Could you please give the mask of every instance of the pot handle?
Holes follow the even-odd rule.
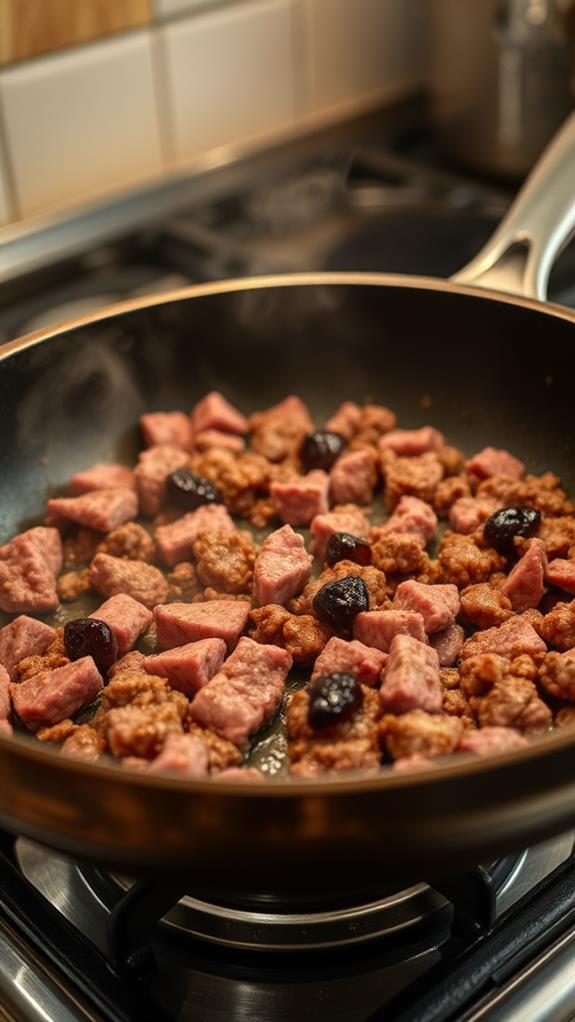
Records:
[[[575,112],[568,118],[545,150],[528,177],[515,200],[491,238],[477,256],[451,278],[454,282],[493,289],[506,293],[545,300],[550,272],[554,261],[575,228]]]

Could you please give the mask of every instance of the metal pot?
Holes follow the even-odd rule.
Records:
[[[431,63],[430,76],[432,115],[441,147],[448,156],[480,172],[517,179],[526,174],[573,105],[572,77],[574,64],[573,29],[575,6],[573,0],[456,0],[433,0],[431,7]]]

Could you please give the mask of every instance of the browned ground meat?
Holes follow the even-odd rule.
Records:
[[[337,563],[331,568],[326,568],[319,577],[310,579],[301,594],[290,601],[289,608],[295,614],[308,614],[313,613],[313,600],[316,594],[327,582],[353,575],[361,577],[365,582],[368,590],[370,602],[370,609],[384,609],[390,604],[386,595],[386,581],[384,573],[372,566],[362,566],[350,561],[343,560]]]
[[[436,454],[444,469],[445,477],[457,476],[462,471],[465,459],[463,452],[452,446],[447,445],[438,449]]]
[[[196,572],[199,580],[204,586],[213,588],[217,593],[244,594],[251,590],[253,578],[253,570],[257,550],[249,533],[245,532],[202,533],[192,546],[196,563]]]
[[[416,496],[429,503],[433,503],[436,488],[444,474],[444,469],[435,452],[429,452],[415,457],[397,457],[387,450],[382,457],[382,469],[385,479],[385,504],[388,511],[393,511],[401,496],[406,495]]]
[[[188,713],[189,703],[184,695],[171,689],[165,678],[127,670],[117,674],[104,690],[100,707],[92,721],[93,725],[104,738],[112,754],[118,758],[132,755],[152,758],[159,753],[168,733],[174,731],[181,732]]]
[[[310,664],[314,661],[333,634],[332,630],[321,622],[314,616],[310,615],[291,616],[283,625],[283,646],[290,653],[297,664]]]
[[[259,608],[253,609],[250,613],[250,618],[255,626],[249,633],[250,637],[258,642],[279,645],[283,645],[283,624],[293,616],[280,604],[269,604]]]
[[[539,681],[543,689],[551,696],[575,703],[575,650],[570,650],[562,655],[554,651],[547,654],[544,659],[539,671]]]
[[[442,706],[444,713],[462,718],[466,718],[464,722],[466,725],[472,721],[472,713],[469,704],[464,695],[458,687],[450,690],[444,691],[442,698]]]
[[[541,476],[526,475],[522,480],[512,480],[503,477],[495,476],[482,481],[477,490],[478,495],[484,495],[494,497],[503,504],[508,506],[523,505],[536,508],[547,515],[567,515],[572,513],[573,507],[560,484],[560,479],[549,471]]]
[[[438,553],[438,558],[442,581],[448,583],[453,583],[461,588],[481,582],[487,581],[492,573],[503,570],[506,563],[505,558],[492,548],[480,546],[473,535],[462,535],[448,530],[443,536]]]
[[[66,718],[56,724],[42,728],[37,731],[36,736],[40,741],[44,741],[53,744],[61,744],[77,729],[78,725],[74,723],[71,719]]]
[[[538,534],[544,542],[549,559],[558,558],[565,558],[572,554],[575,547],[575,517],[569,516],[562,517],[544,517],[541,523]]]
[[[274,603],[251,611],[250,616],[255,626],[250,632],[250,637],[259,642],[278,645],[286,649],[293,657],[295,662],[301,664],[309,664],[315,660],[333,633],[331,629],[319,621],[315,616],[306,614],[294,615],[281,606]]]
[[[172,690],[164,678],[141,671],[123,671],[116,674],[104,690],[102,698],[102,709],[104,713],[111,709],[130,705],[143,707],[160,705],[166,703],[174,705],[181,721],[185,718],[188,708],[188,700],[182,693]]]
[[[380,535],[372,545],[372,565],[388,575],[397,574],[401,575],[414,574],[419,574],[427,569],[429,562],[429,557],[422,548],[417,537],[404,533],[388,532]],[[375,528],[374,533],[379,532]]]
[[[388,754],[394,759],[421,753],[424,757],[434,757],[448,754],[454,750],[464,729],[461,721],[455,716],[447,716],[440,714],[432,714],[420,709],[415,709],[401,715],[384,715],[379,724],[380,740]]]
[[[536,686],[528,679],[510,674],[494,685],[490,692],[483,697],[474,697],[469,701],[481,727],[496,726],[513,727],[525,734],[539,734],[548,729],[552,720],[551,711],[538,695]]]
[[[202,728],[190,719],[188,729],[190,734],[199,738],[206,744],[208,752],[208,765],[210,773],[218,773],[229,767],[241,764],[242,756],[237,747],[225,739],[217,735],[211,730]]]
[[[570,727],[575,725],[575,706],[570,706],[568,705],[561,708],[556,714],[554,722],[557,727]]]
[[[90,578],[89,569],[85,568],[80,570],[68,572],[60,576],[57,582],[57,590],[59,598],[63,602],[72,602],[92,589]]]
[[[286,718],[288,738],[288,752],[291,764],[291,772],[296,775],[311,776],[325,770],[330,771],[353,769],[374,769],[378,767],[381,759],[378,734],[378,720],[381,715],[379,693],[362,685],[363,703],[350,719],[320,731],[314,731],[308,721],[309,691],[304,688],[293,695],[289,703]]]
[[[70,662],[64,651],[63,629],[58,629],[56,637],[54,641],[48,648],[45,654],[40,656],[34,655],[26,658],[20,661],[17,667],[18,680],[22,681],[32,677],[40,672],[48,670],[53,670]]]
[[[463,621],[480,629],[484,629],[502,624],[506,620],[512,615],[511,603],[509,599],[490,583],[484,582],[466,587],[461,593],[461,616]]]
[[[79,566],[89,563],[92,559],[102,539],[102,534],[87,528],[80,527],[74,535],[63,540],[64,567],[71,569],[75,569]]]
[[[105,748],[105,744],[101,734],[89,725],[85,724],[76,727],[74,731],[65,740],[62,746],[61,754],[69,757],[90,761],[98,759],[102,754]]]
[[[569,650],[575,646],[575,602],[560,602],[555,605],[552,610],[537,623],[534,622],[534,626],[546,643],[562,651]]]
[[[378,405],[366,405],[361,411],[361,415],[354,438],[350,446],[351,448],[368,446],[377,447],[377,442],[382,435],[395,428],[396,422],[396,415],[388,408]]]
[[[191,467],[198,474],[211,480],[217,487],[229,511],[251,520],[252,512],[261,517],[262,509],[260,502],[262,498],[269,499],[269,486],[271,479],[275,477],[274,468],[263,456],[254,452],[238,454],[218,447],[201,454],[194,454],[191,459]]]
[[[493,654],[482,654],[464,661],[461,667],[461,689],[469,701],[470,707],[480,726],[496,726],[513,727],[526,734],[536,734],[546,730],[550,726],[552,715],[548,707],[540,698],[534,681],[537,676],[537,664],[533,658],[524,654],[512,660]]]
[[[127,594],[138,602],[151,609],[165,601],[169,590],[169,586],[162,572],[157,568],[140,560],[113,557],[103,553],[97,553],[89,568],[91,585],[100,593],[108,598],[121,593]]]
[[[214,589],[213,587],[206,587],[201,597],[197,596],[193,598],[192,602],[197,603],[197,602],[226,599],[227,600],[234,600],[244,602],[251,602],[253,598],[252,593],[241,593],[233,594],[227,593],[223,594],[221,590]]]
[[[155,543],[152,537],[144,527],[134,522],[128,522],[111,531],[106,538],[98,547],[98,552],[103,552],[115,557],[126,558],[133,560],[139,560],[150,563],[155,559],[156,553]]]
[[[441,480],[436,487],[434,498],[434,508],[437,514],[441,517],[446,517],[452,504],[457,500],[461,498],[470,496],[471,492],[467,476],[463,475],[453,475]]]
[[[183,729],[180,717],[175,706],[167,702],[162,704],[149,706],[133,705],[121,706],[109,711],[99,723],[101,729],[110,750],[115,757],[137,756],[152,759],[160,752],[168,734],[175,732],[181,733]]]
[[[190,602],[202,592],[202,588],[197,577],[195,566],[189,562],[181,562],[174,567],[174,569],[167,574],[167,578],[169,585],[166,602]]]

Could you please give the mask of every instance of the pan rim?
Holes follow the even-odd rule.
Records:
[[[575,734],[564,728],[538,737],[526,747],[484,757],[467,756],[463,753],[435,761],[433,769],[421,768],[403,772],[381,769],[368,777],[309,779],[280,778],[264,785],[249,783],[183,779],[172,774],[152,775],[111,762],[89,762],[62,758],[56,750],[22,736],[7,738],[0,734],[0,751],[21,759],[51,766],[65,775],[71,768],[95,779],[110,772],[127,784],[139,788],[166,789],[205,795],[266,798],[274,797],[291,798],[320,795],[333,797],[374,792],[383,788],[396,789],[449,784],[456,778],[508,768],[515,769],[520,763],[529,763],[575,744]],[[575,324],[575,311],[553,303],[432,277],[379,273],[321,271],[236,278],[184,287],[160,294],[129,299],[27,334],[6,344],[0,352],[0,364],[21,351],[56,338],[72,330],[121,315],[178,301],[221,294],[278,287],[323,285],[392,287],[455,294],[513,305]]]
[[[333,286],[355,285],[360,286],[395,287],[462,295],[521,307],[575,324],[575,311],[558,304],[481,287],[461,284],[440,278],[396,274],[378,273],[321,271],[224,279],[220,281],[191,285],[159,294],[136,297],[33,331],[5,344],[0,352],[0,363],[21,351],[72,330],[121,315],[182,300],[236,292],[279,287],[324,285]]]

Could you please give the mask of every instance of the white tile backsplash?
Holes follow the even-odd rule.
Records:
[[[0,227],[11,220],[11,205],[9,199],[9,193],[5,157],[0,139]]]
[[[421,68],[421,27],[416,20],[422,8],[422,0],[301,0],[304,5],[305,28],[307,43],[307,92],[309,112],[315,113],[350,102],[366,99],[389,87],[396,87],[417,77]]]
[[[180,161],[223,145],[257,137],[265,132],[287,126],[293,122],[296,114],[294,73],[293,25],[291,0],[258,0],[252,3],[243,3],[166,25],[159,29],[168,111],[168,122],[172,127],[173,159]]]
[[[0,72],[0,94],[20,215],[25,216],[140,179],[162,168],[162,160],[149,31],[143,30],[19,64]]]

